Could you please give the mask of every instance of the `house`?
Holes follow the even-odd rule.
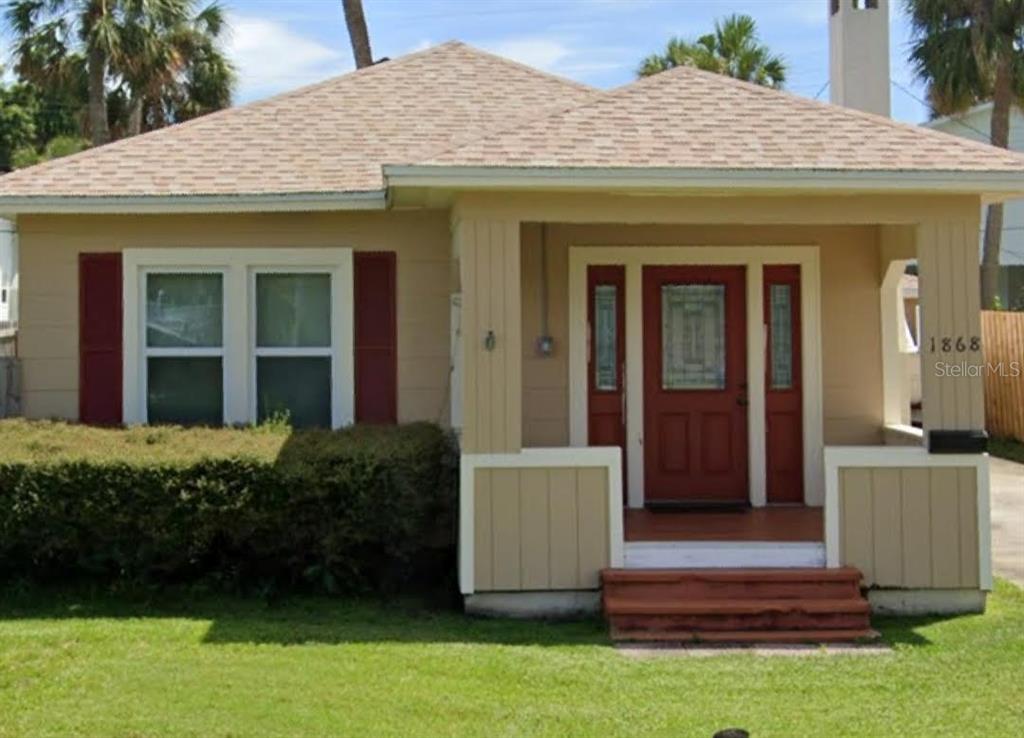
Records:
[[[1005,204],[1000,257],[1000,267],[999,294],[1001,305],[1009,309],[1024,310],[1024,200],[1014,199]],[[985,103],[974,107],[961,115],[937,118],[925,124],[930,128],[966,138],[987,143],[990,135],[992,103]],[[1024,152],[1024,115],[1018,107],[1011,110],[1009,148],[1015,151]],[[986,213],[982,212],[978,247],[983,248],[984,225]]]
[[[7,221],[0,219],[0,333],[13,331],[16,320],[16,314],[13,308],[16,304],[15,293],[17,286],[17,268],[16,264],[17,252],[13,225]]]
[[[20,242],[20,344],[24,414],[97,423],[256,422],[285,410],[299,426],[428,420],[456,425],[461,443],[459,579],[468,610],[533,613],[596,607],[603,577],[606,609],[623,637],[850,639],[867,633],[866,586],[875,609],[904,612],[981,610],[991,585],[987,467],[978,333],[977,234],[981,203],[1024,195],[1024,157],[933,131],[684,68],[603,92],[452,42],[266,100],[0,177],[0,214],[16,220]],[[897,348],[903,305],[885,313],[882,285],[912,258],[920,264],[923,430],[907,427],[885,377],[904,372]]]

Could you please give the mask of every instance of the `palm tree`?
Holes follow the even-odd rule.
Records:
[[[230,106],[236,72],[218,46],[226,25],[222,8],[214,2],[193,16],[192,0],[167,3],[165,14],[140,14],[127,24],[122,58],[118,67],[127,90],[120,91],[127,111],[125,135],[133,135]]]
[[[357,69],[372,66],[373,61],[367,26],[362,6],[362,0],[343,0],[343,5],[346,22],[354,57]]]
[[[21,78],[39,85],[42,89],[68,88],[78,76],[86,78],[87,131],[94,146],[111,140],[111,109],[126,108],[128,122],[119,127],[127,135],[141,130],[144,105],[166,95],[173,97],[188,89],[188,80],[211,74],[207,71],[219,67],[220,83],[227,86],[227,94],[207,95],[202,109],[214,103],[218,108],[229,104],[233,75],[217,44],[223,28],[223,14],[216,4],[196,13],[197,0],[12,0],[7,4],[6,19],[15,37],[16,70]],[[116,83],[111,91],[107,85]]]
[[[1011,106],[1024,104],[1024,0],[905,0],[914,35],[910,59],[919,78],[927,84],[929,101],[934,115],[953,115],[964,112],[978,103],[992,101],[990,141],[993,146],[1008,148]],[[996,306],[1003,221],[1003,204],[989,205],[985,228],[981,275],[982,305],[990,308]]]
[[[680,66],[689,66],[777,89],[782,88],[786,77],[786,66],[782,57],[771,52],[769,48],[760,42],[754,19],[747,15],[733,15],[715,22],[715,31],[700,37],[694,42],[672,37],[663,54],[653,54],[642,61],[637,76],[648,76]]]
[[[106,83],[110,59],[119,52],[121,37],[115,17],[122,5],[121,0],[58,0],[43,3],[36,0],[15,0],[7,4],[6,19],[15,36],[15,69],[21,78],[44,87],[52,86],[60,75],[69,79],[77,62],[85,65],[88,95],[88,125],[93,144],[106,143],[110,137],[106,100]]]

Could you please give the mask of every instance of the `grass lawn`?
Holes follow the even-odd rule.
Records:
[[[139,604],[113,599],[74,599],[69,596],[5,598],[0,606],[0,736],[246,737],[279,736],[646,736],[705,737],[728,725],[748,728],[754,738],[826,736],[1024,736],[1024,591],[1000,581],[987,615],[941,620],[877,621],[894,653],[763,657],[736,653],[699,657],[632,659],[609,647],[601,623],[544,624],[473,620],[454,614],[424,614],[408,608],[322,599],[293,600],[269,607],[255,601],[200,597],[187,604]]]
[[[999,438],[993,438],[989,440],[988,449],[991,455],[1019,463],[1024,464],[1024,444],[1013,439]]]

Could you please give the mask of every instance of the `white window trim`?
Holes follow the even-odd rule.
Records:
[[[292,272],[305,271],[330,272],[332,280],[332,425],[337,428],[351,424],[354,418],[353,289],[352,249],[348,248],[133,248],[123,250],[123,403],[125,424],[142,424],[146,423],[145,348],[145,272],[222,272],[224,276],[223,352],[224,390],[224,423],[230,424],[255,422],[255,345],[253,299],[254,273],[258,271]]]
[[[644,506],[643,391],[642,270],[648,265],[738,265],[746,267],[748,410],[748,470],[750,503],[756,507],[767,505],[766,395],[765,388],[766,337],[763,312],[763,266],[773,264],[795,264],[800,266],[801,286],[800,290],[803,400],[804,504],[823,506],[825,494],[823,459],[823,419],[820,278],[819,248],[815,246],[599,246],[569,245],[569,336],[570,446],[587,447],[588,398],[585,379],[587,370],[587,266],[621,264],[626,269],[626,400],[628,505],[636,509]]]
[[[142,400],[141,411],[143,424],[148,422],[148,359],[153,358],[220,358],[222,362],[222,385],[226,384],[226,364],[225,337],[227,333],[225,321],[225,309],[226,293],[223,288],[227,281],[226,270],[222,268],[186,267],[160,268],[144,267],[139,270],[138,299],[137,304],[141,326],[139,375],[140,391]],[[202,275],[219,274],[222,278],[222,301],[221,308],[222,326],[221,345],[217,347],[149,347],[146,337],[147,285],[148,276],[152,274],[169,274]],[[226,391],[222,400],[222,418],[226,418]]]

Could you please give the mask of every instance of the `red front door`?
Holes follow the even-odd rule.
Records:
[[[644,376],[644,431],[645,499],[650,504],[746,503],[748,499],[748,466],[745,267],[654,266],[643,268]]]

